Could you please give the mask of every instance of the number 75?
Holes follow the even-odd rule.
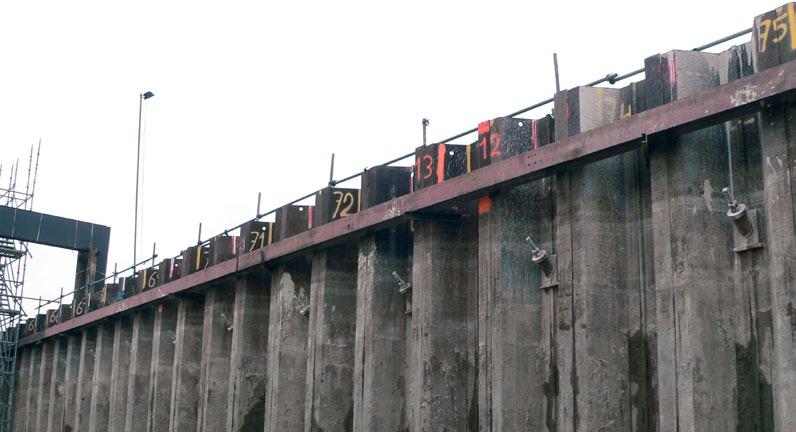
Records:
[[[788,24],[794,25],[795,18],[792,4],[788,6],[787,12],[778,16],[774,19],[769,19],[761,20],[758,27],[760,42],[760,53],[766,52],[769,45],[769,39],[774,43],[778,43],[784,39],[788,34],[789,30],[793,32],[793,28],[789,28]],[[791,34],[792,45],[796,44],[796,40]],[[791,47],[796,49],[796,45]],[[775,34],[772,35],[772,29]]]

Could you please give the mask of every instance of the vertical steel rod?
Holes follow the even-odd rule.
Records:
[[[335,155],[333,152],[331,155],[330,170],[329,181],[328,183],[329,187],[335,186],[334,185],[334,167]]]
[[[141,138],[142,110],[144,97],[142,92],[139,96],[139,110],[138,123],[137,146],[136,173],[135,193],[134,216],[134,231],[133,254],[133,261],[134,265],[133,269],[133,273],[135,273],[135,264],[137,261],[137,235],[138,213],[139,189],[140,154]]]
[[[559,68],[557,58],[557,53],[553,53],[553,57],[554,67],[555,78],[556,92],[559,92],[560,90],[559,72]]]
[[[427,128],[429,124],[429,120],[427,118],[423,118],[422,120],[423,140],[423,146],[427,146]]]

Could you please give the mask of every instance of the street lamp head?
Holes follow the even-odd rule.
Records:
[[[142,99],[146,100],[154,96],[154,93],[150,92],[152,91],[147,91],[141,95]]]

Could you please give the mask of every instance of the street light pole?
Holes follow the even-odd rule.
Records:
[[[154,93],[149,91],[140,94],[139,103],[138,129],[137,148],[136,173],[136,179],[134,219],[134,233],[133,256],[133,271],[135,274],[135,265],[137,262],[137,236],[138,214],[139,188],[140,157],[141,137],[142,114],[143,106],[143,101],[154,96]]]

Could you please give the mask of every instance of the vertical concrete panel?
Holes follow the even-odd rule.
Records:
[[[42,431],[46,429],[50,408],[50,396],[52,384],[53,360],[57,343],[57,338],[49,338],[43,342],[40,369],[40,377],[38,385],[38,399],[36,405],[36,417],[34,430],[38,431]]]
[[[78,373],[80,368],[81,350],[81,334],[77,333],[73,333],[68,336],[65,376],[65,392],[64,413],[62,421],[62,425],[56,425],[55,430],[62,430],[65,432],[75,431],[75,415],[78,408],[78,395],[77,391]]]
[[[796,347],[796,274],[792,269],[796,268],[796,222],[794,216],[796,201],[791,181],[796,155],[796,111],[793,107],[773,108],[762,114],[762,134],[764,146],[764,157],[765,193],[767,236],[767,251],[771,284],[771,304],[774,354],[772,379],[776,430],[788,430],[796,428],[796,420],[792,415],[796,410]]]
[[[32,345],[31,352],[31,364],[29,372],[28,387],[26,394],[26,398],[24,415],[26,416],[23,430],[28,431],[35,431],[36,427],[36,420],[38,396],[38,390],[40,379],[40,371],[42,351],[42,344]]]
[[[174,368],[174,360],[177,314],[177,303],[172,301],[167,301],[156,306],[154,314],[152,355],[149,385],[147,397],[148,408],[147,423],[147,432],[153,432],[168,431],[169,424],[172,384]]]
[[[148,407],[147,399],[150,379],[154,311],[148,307],[135,312],[133,319],[126,404],[125,415],[125,432],[136,432],[146,430]]]
[[[640,243],[639,204],[637,153],[631,152],[570,170],[559,176],[557,204],[566,208],[559,212],[558,231],[559,292],[566,304],[560,304],[559,316],[562,332],[556,342],[562,346],[560,351],[562,363],[560,384],[562,397],[559,402],[561,421],[566,430],[590,431],[602,428],[618,431],[647,430],[648,420],[645,393],[646,383],[636,379],[639,368],[645,368],[643,349],[636,345],[643,343],[640,294],[645,289],[637,257],[643,256],[645,245]],[[624,112],[622,90],[587,87],[581,87],[558,94],[556,101],[556,134],[558,138],[580,133],[618,119]]]
[[[550,247],[550,182],[546,180],[506,190],[495,196],[482,198],[479,208],[478,252],[479,352],[479,402],[481,430],[542,430],[550,420],[546,413],[547,404],[545,367],[549,359],[545,354],[540,269],[531,262],[531,250],[525,240],[529,236],[543,246]]]
[[[724,127],[719,126],[687,134],[677,138],[652,143],[650,147],[653,227],[658,319],[658,378],[660,397],[660,430],[697,431],[738,429],[734,315],[735,310],[732,275],[733,256],[732,229],[725,216],[726,206],[720,191],[729,181],[728,151]],[[720,55],[677,51],[647,59],[648,105],[652,107],[716,86],[726,75],[727,60]]]
[[[89,432],[99,432],[108,430],[110,395],[110,389],[112,369],[114,334],[114,324],[111,322],[104,322],[97,327],[95,358],[95,363],[93,369],[93,376],[90,411],[90,415],[88,427]]]
[[[773,374],[772,360],[774,351],[772,334],[771,289],[767,248],[763,247],[735,252],[733,269],[735,310],[736,366],[738,394],[738,430],[763,431],[774,431],[773,398],[772,386]],[[726,123],[725,128],[728,137],[731,186],[736,198],[750,208],[765,213],[765,193],[763,153],[760,128],[759,115],[753,115],[738,118]],[[751,43],[730,48],[730,60],[729,81],[753,74]],[[758,233],[765,235],[765,224],[758,227]],[[735,238],[736,246],[740,246],[740,238]],[[762,236],[763,243],[768,243]]]
[[[230,371],[230,360],[233,329],[234,298],[235,294],[234,286],[230,284],[222,284],[206,290],[202,341],[200,375],[200,399],[197,431],[212,431],[223,430],[226,425]]]
[[[268,361],[268,379],[266,391],[265,432],[298,432],[304,430],[304,416],[307,352],[308,318],[300,314],[297,310],[301,305],[308,304],[310,296],[310,264],[302,258],[279,265],[272,274],[272,290],[269,321]]]
[[[470,431],[478,429],[478,405],[476,352],[477,338],[477,222],[465,217],[462,221],[415,221],[413,260],[412,358],[413,378],[411,400],[412,410],[411,431]]]
[[[66,395],[66,368],[67,360],[68,338],[64,335],[59,335],[55,340],[52,369],[51,370],[51,382],[49,398],[49,409],[46,421],[46,431],[51,432],[59,432],[62,430],[64,413],[64,407]]]
[[[95,361],[97,330],[95,327],[81,329],[80,344],[80,357],[77,377],[76,390],[76,403],[74,415],[74,430],[77,431],[89,430],[89,422],[92,400],[91,401]]]
[[[114,323],[114,334],[112,352],[111,372],[109,394],[109,411],[108,432],[123,432],[126,418],[127,398],[128,383],[130,366],[130,356],[132,345],[132,317],[128,316],[119,316]]]
[[[399,226],[372,234],[360,240],[357,276],[357,313],[354,369],[354,431],[363,432],[376,430],[395,431],[406,430],[409,425],[408,407],[407,344],[407,325],[411,320],[407,312],[407,305],[411,306],[411,290],[403,294],[399,294],[399,287],[392,275],[394,271],[405,281],[411,283],[411,254],[412,240],[407,226]]]
[[[169,430],[175,432],[196,431],[199,401],[199,382],[204,312],[204,298],[199,296],[194,296],[179,299],[178,304],[171,400]]]
[[[18,367],[17,378],[15,384],[15,395],[12,401],[13,405],[13,431],[24,431],[26,427],[25,423],[27,416],[27,395],[29,390],[32,346],[28,346],[18,348]]]
[[[264,427],[265,396],[267,377],[267,358],[270,290],[271,286],[270,273],[259,270],[239,278],[236,282],[231,363],[227,426],[227,431],[262,431]]]
[[[346,244],[313,253],[311,288],[307,372],[307,393],[305,401],[305,431],[351,431],[353,427],[353,384],[354,346],[356,323],[357,255],[356,246]]]
[[[41,379],[41,366],[42,344],[36,344],[31,348],[30,363],[30,375],[28,383],[28,389],[25,404],[25,431],[36,431],[36,405],[39,400],[39,383]]]
[[[766,109],[760,116],[761,134],[763,145],[763,176],[765,187],[764,201],[766,209],[764,218],[770,287],[771,317],[773,354],[772,359],[773,414],[776,430],[796,430],[796,419],[793,414],[796,410],[796,336],[796,273],[793,269],[796,265],[796,199],[792,181],[796,159],[796,111],[791,103],[790,105]],[[793,34],[796,30],[796,5],[791,2],[755,18],[753,38],[755,71],[759,71],[793,60],[796,56]],[[776,29],[777,37],[773,36]]]

